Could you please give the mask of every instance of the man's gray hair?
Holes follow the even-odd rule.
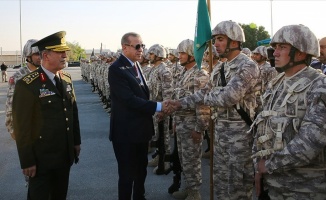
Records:
[[[137,33],[133,32],[129,32],[125,34],[124,34],[121,40],[121,45],[125,44],[129,44],[130,43],[129,38],[129,36],[136,37],[142,37]]]

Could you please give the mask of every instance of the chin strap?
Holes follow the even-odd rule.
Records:
[[[40,65],[36,65],[34,62],[30,61],[26,58],[26,62],[27,62],[33,65],[38,68],[39,66],[40,68]]]
[[[280,73],[287,71],[289,69],[301,64],[306,64],[306,60],[303,60],[295,62],[294,60],[295,52],[298,50],[292,46],[289,54],[290,58],[290,60],[285,66],[281,67],[275,67],[276,71]]]
[[[234,48],[230,48],[231,39],[229,38],[228,37],[227,46],[224,53],[219,55],[221,58],[226,58],[228,54],[232,51],[239,50],[241,51],[242,49],[242,45],[240,41],[239,43],[239,47]]]
[[[181,66],[184,66],[190,63],[195,62],[195,58],[194,60],[190,60],[191,55],[190,57],[188,54],[188,57],[187,62],[183,63],[180,63]]]

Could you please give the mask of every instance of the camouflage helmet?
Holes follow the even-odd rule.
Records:
[[[158,57],[165,58],[166,56],[166,51],[164,47],[162,45],[158,44],[155,44],[153,45],[149,48],[148,53],[152,53]]]
[[[303,25],[287,25],[289,26],[284,26],[276,32],[272,39],[270,43],[270,45],[274,48],[276,43],[287,43],[291,45],[297,49],[302,52],[304,52],[313,56],[319,57],[320,53],[320,49],[318,40],[314,33],[307,27]]]
[[[257,53],[266,58],[267,58],[267,47],[263,46],[259,46],[251,53]]]
[[[166,54],[167,56],[170,52],[168,47],[164,47]]]
[[[243,53],[249,57],[250,57],[252,52],[251,51],[249,48],[244,48],[240,51]]]
[[[231,21],[223,21],[216,25],[216,26],[212,31],[212,36],[220,34],[225,35],[234,41],[245,42],[245,36],[243,30],[239,24],[230,20]]]
[[[146,48],[144,49],[143,50],[143,55],[144,59],[149,60],[149,56],[148,49]]]
[[[177,49],[170,49],[169,52],[169,54],[174,55],[172,56],[178,57],[179,56],[178,53]]]
[[[31,39],[27,41],[23,49],[23,57],[28,57],[35,53],[38,53],[39,51],[38,47],[37,46],[33,47],[30,46],[39,40],[33,39]]]
[[[177,49],[178,53],[182,52],[186,53],[190,56],[194,56],[194,41],[189,39],[185,39],[187,40],[183,40],[178,46]]]
[[[213,46],[212,47],[213,56],[218,57],[219,57],[219,55],[217,51],[216,52],[216,48],[217,47]],[[209,52],[209,47],[207,47],[205,51],[205,54],[208,54]]]

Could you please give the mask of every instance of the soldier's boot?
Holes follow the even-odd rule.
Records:
[[[185,200],[201,200],[201,196],[199,191],[197,190],[188,190],[188,195]]]
[[[109,104],[107,99],[105,99],[103,103],[103,107],[104,109],[108,109],[109,108]]]
[[[187,189],[182,189],[184,190],[174,192],[172,195],[175,199],[183,199],[183,200],[187,198],[188,197],[189,189],[185,188]]]
[[[101,100],[103,105],[103,109],[105,105],[106,107],[106,96],[102,95]]]
[[[153,169],[153,173],[157,175],[161,175],[166,174],[166,170],[169,168],[170,164],[169,162],[164,162],[163,166],[159,164]]]
[[[209,159],[210,159],[210,151],[209,151],[202,153],[202,158]]]
[[[157,156],[148,162],[148,167],[156,167],[158,165],[159,155],[157,155]]]
[[[207,145],[207,150],[206,148],[205,153],[210,151],[210,139],[209,134],[207,130],[205,130],[204,139],[206,139]]]
[[[173,178],[173,182],[172,185],[168,188],[168,192],[169,194],[173,194],[174,192],[179,191],[179,189],[181,185],[181,176],[180,174],[176,174]]]
[[[94,90],[93,93],[96,93],[98,91],[98,87],[96,86],[94,86]]]

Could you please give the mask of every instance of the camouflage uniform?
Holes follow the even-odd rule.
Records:
[[[5,124],[8,130],[8,131],[14,139],[15,139],[13,127],[12,108],[13,94],[14,94],[15,86],[16,82],[26,75],[32,72],[27,66],[26,67],[22,67],[17,71],[9,78],[7,95],[6,106],[6,115]],[[32,56],[32,54],[40,52],[39,51],[37,47],[32,47],[30,46],[39,40],[31,39],[29,40],[28,40],[24,46],[23,52],[23,56],[26,58]],[[34,65],[36,64],[32,63],[30,63]]]
[[[180,102],[183,109],[193,108],[196,103],[203,103],[212,107],[212,117],[215,121],[214,158],[214,182],[217,199],[221,199],[225,200],[232,199],[250,199],[252,195],[253,181],[253,168],[252,161],[250,157],[251,151],[251,145],[252,135],[246,131],[250,128],[241,117],[233,106],[236,105],[237,108],[242,107],[245,112],[247,112],[252,120],[255,114],[254,109],[256,106],[256,98],[254,88],[259,77],[259,69],[255,63],[243,53],[239,53],[235,58],[215,67],[213,75],[217,81],[215,88],[211,83],[205,86],[205,88],[198,91],[193,95],[183,98]],[[218,24],[213,30],[213,35],[226,35],[230,39],[235,41],[244,42],[244,35],[241,27],[237,24],[231,21],[225,21]],[[227,85],[222,88],[220,69],[224,64],[224,72]]]
[[[210,115],[209,107],[202,105],[197,105],[193,108],[176,112],[174,118],[176,126],[177,140],[180,161],[183,171],[184,179],[186,183],[186,188],[194,190],[199,190],[202,183],[201,163],[202,145],[202,141],[195,145],[191,136],[192,131],[196,131],[203,134],[206,129],[207,129]],[[195,93],[197,91],[205,86],[208,80],[208,74],[203,70],[198,69],[197,64],[188,70],[184,69],[183,73],[181,74],[180,79],[176,86],[176,99],[179,99]]]
[[[12,103],[15,86],[16,82],[26,75],[30,73],[31,71],[27,68],[29,67],[21,67],[17,72],[16,71],[12,77],[10,77],[8,86],[6,105],[6,116],[5,123],[9,133],[14,137],[13,134],[14,130],[13,129],[12,108]]]
[[[261,110],[262,112],[262,103],[261,96],[264,94],[267,87],[268,83],[269,82],[278,75],[278,74],[274,67],[271,67],[270,63],[266,61],[263,61],[262,64],[258,64],[258,66],[260,70],[260,77],[257,83],[255,91],[256,89],[257,93],[256,91],[257,99],[257,104],[256,113],[259,113]],[[267,59],[267,47],[263,46],[259,46],[251,53],[255,54],[259,54],[266,59]]]
[[[152,66],[150,71],[149,73],[148,82],[147,86],[148,85],[150,93],[150,100],[160,102],[170,99],[172,99],[173,92],[172,81],[172,76],[170,70],[169,70],[164,62],[162,62],[157,66]],[[171,150],[170,145],[169,128],[168,127],[169,120],[164,120],[164,137],[165,151],[168,155],[169,154]],[[154,53],[156,57],[163,58],[165,58],[165,51],[162,45],[156,44],[149,48],[148,53]],[[155,141],[159,138],[158,131],[158,123],[156,117],[154,117],[155,132],[155,136],[153,138],[154,142]]]
[[[151,70],[151,67],[149,63],[141,63],[140,62],[141,66],[142,73],[146,80],[150,79],[149,78],[149,74]],[[148,50],[146,49],[144,49],[143,54],[143,59],[146,59],[147,62],[149,62],[148,59],[149,61],[148,54]]]
[[[174,198],[179,198],[179,195],[188,197],[185,199],[194,199],[199,200],[201,197],[199,192],[202,182],[201,162],[202,148],[203,135],[208,126],[210,114],[210,111],[208,106],[198,104],[191,108],[175,112],[174,118],[174,122],[176,125],[176,131],[178,151],[180,161],[182,168],[182,172],[184,176],[185,186],[187,190],[173,193]],[[188,61],[184,64],[184,68],[175,86],[175,99],[178,100],[193,94],[202,88],[207,84],[209,77],[206,71],[202,70],[199,70],[193,59],[192,62],[189,58],[193,57],[193,50],[194,42],[188,39],[183,41],[179,44],[177,49],[179,53],[186,53],[188,56]],[[200,142],[195,143],[192,135],[194,131],[201,135]]]
[[[265,158],[265,167],[267,172],[264,176],[271,199],[326,199],[326,167],[325,169],[326,161],[326,133],[326,77],[310,67],[305,67],[293,75],[286,77],[283,72],[270,82],[266,91],[263,97],[263,110],[257,117],[254,123],[257,127],[253,149],[253,156],[256,170],[258,171],[257,164],[261,158]],[[277,43],[286,43],[297,49],[310,55],[318,57],[319,51],[318,46],[318,41],[314,34],[306,27],[301,25],[289,25],[281,28],[274,36],[271,42],[272,46]],[[293,66],[299,65],[294,62]],[[294,56],[290,56],[293,61]],[[288,64],[280,68],[288,66]]]

